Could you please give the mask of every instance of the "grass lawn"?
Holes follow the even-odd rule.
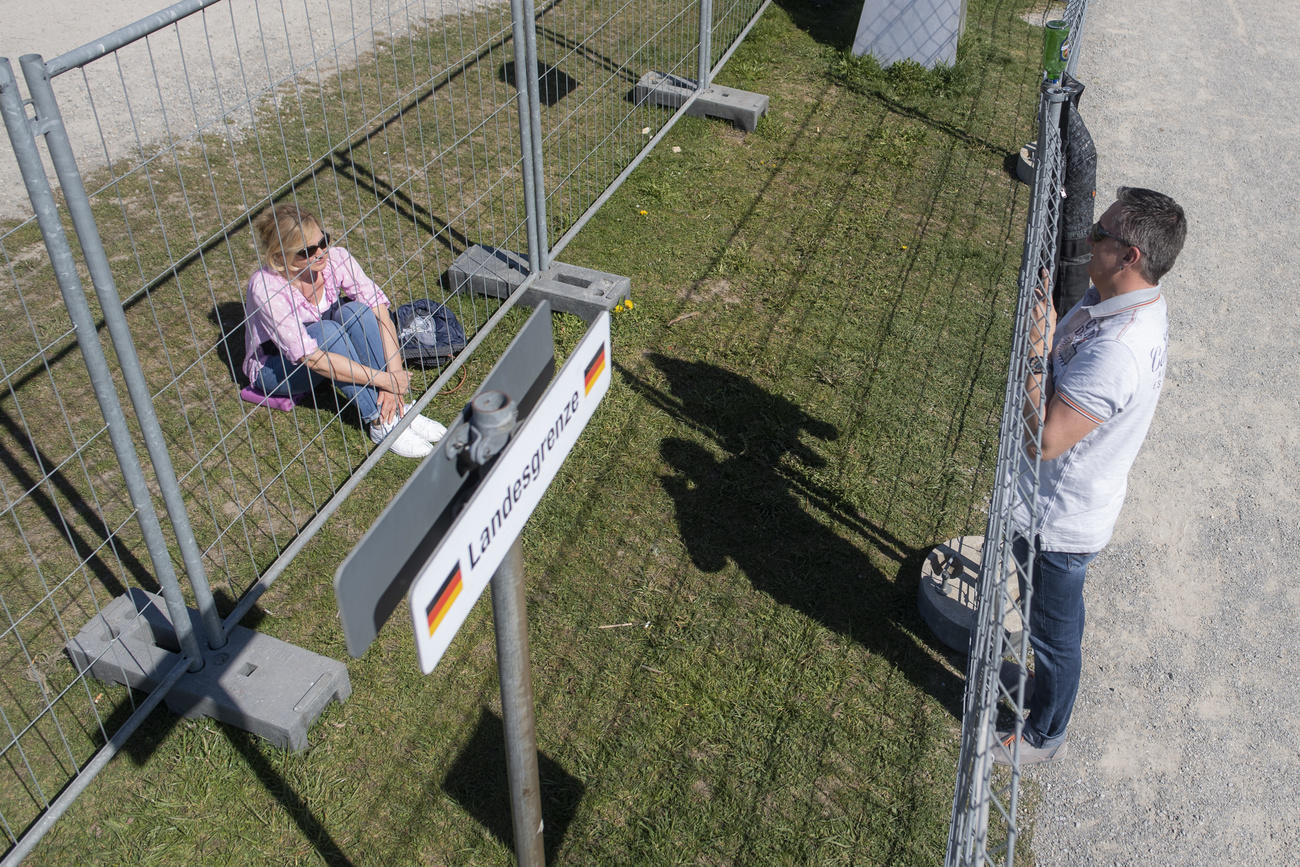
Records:
[[[914,599],[921,560],[938,541],[984,530],[1028,191],[1008,174],[1005,159],[1033,134],[1039,31],[1024,23],[1021,0],[971,0],[960,62],[953,71],[881,70],[845,54],[860,6],[791,1],[771,7],[723,72],[720,83],[770,94],[770,114],[748,136],[718,122],[685,118],[570,246],[562,260],[631,276],[635,306],[613,319],[614,386],[523,535],[549,861],[570,864],[937,864],[943,859],[958,747],[962,676],[919,620]],[[303,754],[285,754],[242,732],[205,720],[181,721],[159,711],[39,846],[32,863],[501,864],[512,858],[490,603],[483,599],[432,676],[420,676],[402,609],[363,658],[349,661],[353,697],[325,712]],[[412,465],[389,457],[262,599],[251,626],[325,655],[346,658],[330,580],[338,563],[404,480]],[[566,349],[582,335],[583,322],[557,316],[556,333]],[[464,404],[466,390],[434,400],[431,413],[446,416]]]

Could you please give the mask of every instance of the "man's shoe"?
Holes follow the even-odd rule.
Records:
[[[1066,746],[1064,742],[1052,747],[1034,747],[1021,737],[1017,739],[1016,732],[997,732],[998,739],[993,748],[992,756],[995,763],[1002,765],[1011,765],[1018,745],[1018,758],[1020,766],[1049,762],[1063,758],[1066,753]]]
[[[395,439],[389,450],[393,453],[403,457],[417,459],[425,457],[433,451],[433,445],[416,434],[408,427]],[[369,427],[369,434],[373,443],[380,444],[395,427],[400,419],[395,416],[393,420],[386,424],[375,421]]]
[[[407,429],[420,438],[431,444],[435,444],[440,441],[447,431],[446,427],[440,423],[423,415],[415,415]],[[413,409],[413,404],[404,404],[402,410],[403,416],[411,413]]]
[[[1020,668],[1019,664],[1011,660],[1002,660],[999,675],[1002,687],[1014,698],[1018,684]],[[1035,687],[1034,671],[1029,671],[1025,683],[1023,701],[1026,709],[1033,696]]]

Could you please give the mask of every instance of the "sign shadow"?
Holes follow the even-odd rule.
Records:
[[[510,850],[514,847],[509,788],[507,776],[504,725],[500,716],[484,708],[472,736],[448,772],[442,784],[443,790]],[[560,764],[538,750],[538,769],[544,830],[543,835],[546,863],[554,863],[561,844],[585,792],[582,782],[568,773]]]

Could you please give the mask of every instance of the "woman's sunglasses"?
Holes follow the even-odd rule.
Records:
[[[328,233],[322,233],[322,238],[318,243],[306,246],[305,248],[299,250],[294,254],[298,258],[310,258],[314,256],[319,252],[326,250],[329,246],[330,242],[330,237]]]

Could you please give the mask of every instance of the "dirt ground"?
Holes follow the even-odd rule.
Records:
[[[1191,224],[1186,248],[1164,283],[1171,316],[1169,376],[1150,436],[1130,479],[1128,500],[1113,542],[1090,569],[1084,679],[1070,735],[1071,756],[1058,765],[1029,769],[1042,792],[1031,852],[1039,865],[1281,865],[1300,858],[1300,690],[1297,686],[1300,546],[1296,515],[1300,508],[1300,406],[1295,397],[1300,358],[1291,323],[1297,302],[1300,173],[1292,159],[1300,133],[1291,85],[1299,71],[1300,4],[1233,0],[1190,7],[1174,0],[1092,0],[1078,57],[1078,77],[1088,86],[1080,105],[1099,152],[1099,211],[1120,184],[1146,186],[1171,194],[1184,206]]]

